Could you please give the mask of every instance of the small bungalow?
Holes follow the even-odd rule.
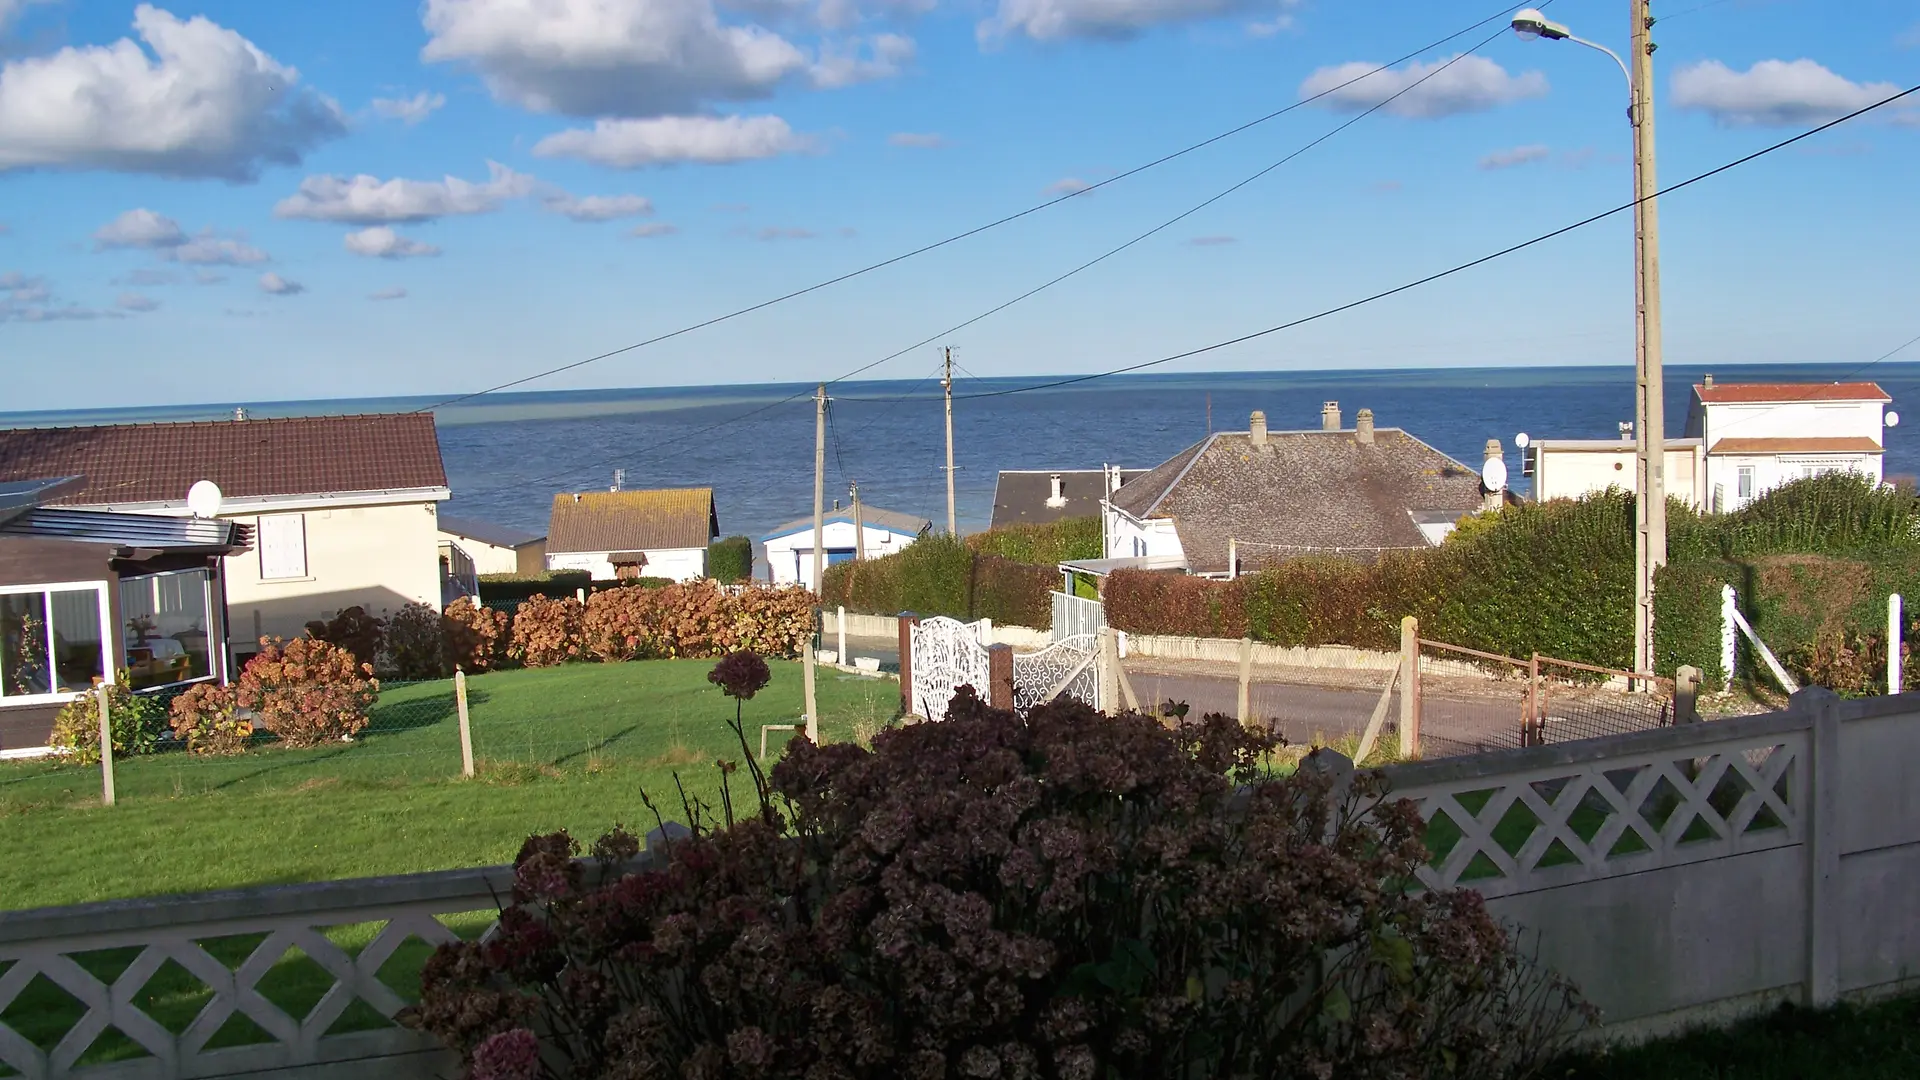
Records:
[[[821,545],[826,566],[859,558],[876,558],[900,551],[931,531],[931,522],[926,518],[862,505],[857,522],[852,509],[836,507],[824,514]],[[771,583],[799,584],[817,592],[817,583],[813,580],[814,522],[811,516],[786,523],[761,537]]]
[[[1228,577],[1293,557],[1331,554],[1370,562],[1387,551],[1420,549],[1440,543],[1460,519],[1508,497],[1484,490],[1480,473],[1398,428],[1376,428],[1371,410],[1361,409],[1351,430],[1341,426],[1337,402],[1327,402],[1319,430],[1269,431],[1263,412],[1252,412],[1249,431],[1215,433],[1147,473],[1124,483],[1105,503],[1105,569],[1136,564],[1148,569],[1184,566],[1189,573]]]
[[[124,674],[133,690],[144,690],[208,680],[226,681],[231,669],[227,651],[219,647],[227,632],[226,562],[249,548],[252,529],[235,521],[71,509],[49,504],[85,488],[84,478],[0,482],[0,758],[44,749],[57,711],[99,682],[115,682]]]
[[[546,567],[550,570],[587,570],[595,581],[650,577],[687,581],[706,577],[708,545],[720,535],[711,487],[562,493],[554,497],[546,546]]]
[[[1115,466],[1100,469],[1022,470],[1001,470],[998,475],[990,524],[992,529],[1025,524],[1047,524],[1071,518],[1091,518],[1101,515],[1104,501],[1125,482],[1142,474],[1146,470],[1124,470]]]
[[[440,558],[443,581],[443,603],[460,596],[478,596],[478,579],[481,575],[500,574],[530,577],[545,571],[546,537],[487,522],[441,514],[438,518]]]

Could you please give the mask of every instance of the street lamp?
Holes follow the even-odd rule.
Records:
[[[1627,114],[1634,135],[1636,356],[1637,386],[1635,437],[1637,446],[1637,503],[1634,662],[1638,671],[1653,672],[1656,658],[1653,637],[1653,577],[1667,557],[1664,469],[1664,382],[1662,364],[1655,155],[1651,28],[1650,0],[1631,0],[1631,66],[1611,49],[1575,36],[1567,26],[1549,20],[1538,9],[1522,9],[1511,19],[1514,31],[1524,39],[1567,40],[1607,54],[1619,65],[1628,82],[1629,102]]]

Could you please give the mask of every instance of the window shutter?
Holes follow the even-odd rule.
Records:
[[[284,515],[262,516],[258,521],[257,540],[259,544],[262,578],[271,580],[308,577],[304,529],[304,514]]]

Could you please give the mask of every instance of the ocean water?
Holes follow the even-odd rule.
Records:
[[[1245,430],[1251,410],[1263,409],[1273,430],[1318,428],[1322,401],[1338,400],[1347,426],[1359,408],[1372,408],[1380,427],[1399,427],[1476,468],[1488,438],[1500,440],[1517,475],[1516,433],[1546,438],[1616,438],[1618,422],[1633,419],[1633,371],[1628,366],[1153,374],[1114,377],[1057,389],[978,397],[1043,381],[1040,377],[955,380],[956,507],[963,532],[986,527],[997,473],[1000,469],[1148,468],[1217,430]],[[445,408],[435,416],[454,498],[443,511],[544,533],[551,500],[557,492],[607,488],[620,468],[629,487],[712,486],[723,533],[756,536],[811,514],[814,419],[810,385],[745,386],[505,393]],[[846,500],[850,483],[858,482],[866,505],[945,521],[943,415],[938,382],[873,381],[833,386],[826,463],[827,501]],[[438,398],[386,398],[1,414],[0,426],[223,418],[242,404],[256,417],[425,409]],[[1715,367],[1716,381],[1833,381],[1852,376],[1877,381],[1900,407],[1920,400],[1920,364],[1883,363],[1862,372],[1857,365]],[[1667,367],[1668,432],[1678,436],[1701,368]],[[1920,444],[1899,427],[1887,433],[1887,473],[1920,474]]]

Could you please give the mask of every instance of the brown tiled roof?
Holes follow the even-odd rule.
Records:
[[[66,505],[183,503],[190,485],[203,478],[215,482],[227,498],[320,494],[446,487],[447,481],[431,414],[410,413],[0,430],[0,481],[83,474],[85,486],[54,501]]]
[[[998,474],[991,520],[991,528],[1023,524],[1045,524],[1069,518],[1098,516],[1101,512],[1101,501],[1106,495],[1104,470],[1003,470]],[[1057,507],[1047,505],[1051,494],[1051,478],[1055,475],[1061,476],[1064,505]],[[1142,475],[1145,470],[1123,470],[1123,481]]]
[[[1379,428],[1372,444],[1357,443],[1353,431],[1272,432],[1265,451],[1254,447],[1247,433],[1221,433],[1209,437],[1148,473],[1123,485],[1112,499],[1115,506],[1138,518],[1172,518],[1192,572],[1207,573],[1227,570],[1229,540],[1239,540],[1243,569],[1306,554],[1345,554],[1368,560],[1381,550],[1427,546],[1415,520],[1454,519],[1480,509],[1484,501],[1478,473],[1399,429]]]
[[[1883,447],[1869,437],[1855,437],[1755,438],[1724,438],[1715,442],[1709,452],[1716,455],[1739,454],[1846,453],[1883,453]]]
[[[1693,391],[1703,403],[1716,404],[1812,402],[1888,402],[1892,399],[1881,387],[1871,382],[1848,383],[1735,383],[1710,385],[1696,384]]]
[[[550,554],[567,553],[626,552],[704,547],[719,533],[711,488],[687,488],[604,492],[562,493],[555,496],[550,518],[547,550]]]

